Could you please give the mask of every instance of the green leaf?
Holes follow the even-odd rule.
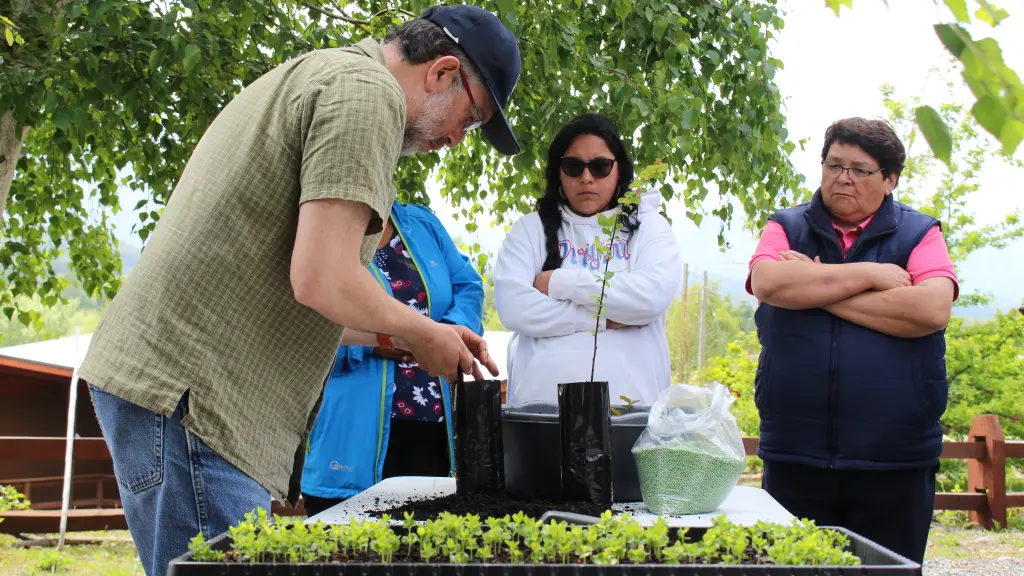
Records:
[[[201,49],[196,44],[189,44],[185,49],[185,54],[182,62],[185,73],[189,75],[199,62],[202,55]]]
[[[978,123],[992,134],[998,137],[1001,135],[1008,116],[1008,112],[1001,101],[995,97],[990,95],[985,95],[976,102],[971,111]]]
[[[682,115],[682,119],[681,126],[684,130],[688,130],[692,129],[695,115],[695,111],[691,108],[687,108]]]
[[[655,23],[653,28],[653,32],[654,38],[660,41],[664,38],[668,25],[669,24],[668,19],[663,17],[658,19]]]
[[[936,158],[950,166],[952,150],[952,139],[949,129],[939,113],[933,108],[929,106],[921,106],[916,109],[915,114],[916,121]]]
[[[954,57],[959,58],[966,48],[964,37],[969,38],[966,31],[958,25],[951,25],[941,24],[933,26],[937,35],[942,43]]]
[[[9,46],[13,46],[15,42],[14,35],[11,28],[5,26],[5,34],[6,40]]]
[[[496,4],[501,15],[503,15],[513,11],[515,7],[515,0],[496,0]]]
[[[52,115],[51,120],[57,129],[66,134],[68,133],[69,123],[72,116],[71,110],[64,108],[59,108]]]
[[[981,6],[975,14],[978,19],[986,23],[990,26],[994,27],[1000,24],[1004,20],[1009,17],[1009,13],[1005,10],[996,7],[985,0],[980,0]]]
[[[615,7],[615,13],[617,18],[621,21],[625,20],[631,12],[631,8],[629,0],[617,0]]]
[[[999,136],[1003,145],[1002,148],[1003,152],[1008,155],[1013,155],[1024,138],[1024,122],[1013,120],[1008,120]]]
[[[44,109],[47,111],[51,111],[55,109],[58,103],[58,97],[56,93],[51,90],[47,90],[44,97]]]
[[[840,15],[840,8],[843,6],[852,9],[853,5],[853,0],[825,0],[826,6],[832,9],[837,17]]]
[[[159,65],[162,58],[162,54],[159,49],[155,49],[150,52],[149,59],[149,69],[151,73],[157,69]]]
[[[946,5],[951,11],[956,19],[961,22],[971,22],[966,0],[944,0]]]

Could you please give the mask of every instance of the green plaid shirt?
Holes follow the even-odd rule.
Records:
[[[373,209],[372,234],[361,243],[362,264],[368,265],[395,195],[392,176],[403,142],[406,113],[405,95],[387,68],[379,43],[368,39],[348,48],[313,51],[283,64],[245,88],[221,112],[198,143],[145,250],[97,328],[79,374],[91,384],[121,398],[169,417],[188,391],[188,412],[183,423],[208,445],[279,498],[287,493],[295,456],[339,344],[343,328],[294,300],[289,271],[300,203],[311,200],[337,198],[363,202]]]

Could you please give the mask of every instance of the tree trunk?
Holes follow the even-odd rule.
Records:
[[[14,117],[12,111],[7,111],[0,120],[0,219],[2,219],[7,200],[24,139],[30,127],[23,127],[20,135],[16,134]]]

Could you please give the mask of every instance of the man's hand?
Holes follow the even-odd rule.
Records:
[[[486,342],[480,337],[467,328],[429,322],[422,330],[408,337],[408,349],[417,360],[420,368],[427,372],[430,376],[441,376],[451,382],[456,381],[459,371],[473,375],[478,381],[485,378],[474,360],[474,354],[486,366],[491,374],[496,376],[499,371],[487,352]]]
[[[496,378],[499,374],[499,369],[489,354],[486,341],[467,327],[459,325],[454,325],[449,327],[456,331],[475,358],[485,366],[490,374]],[[474,361],[472,373],[476,380],[482,380],[485,378]]]
[[[534,287],[543,294],[548,295],[550,279],[554,271],[549,269],[548,271],[544,271],[537,275],[535,279]]]

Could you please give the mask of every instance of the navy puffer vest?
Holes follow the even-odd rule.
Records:
[[[844,469],[909,469],[936,465],[942,448],[942,433],[939,422],[947,403],[944,330],[919,338],[895,338],[841,319],[822,309],[788,310],[761,303],[754,316],[762,349],[755,381],[755,400],[761,419],[759,455],[762,459]],[[911,252],[937,220],[887,197],[845,258],[818,189],[811,202],[777,212],[771,219],[783,226],[791,249],[829,264],[860,262],[892,263],[905,268]]]

